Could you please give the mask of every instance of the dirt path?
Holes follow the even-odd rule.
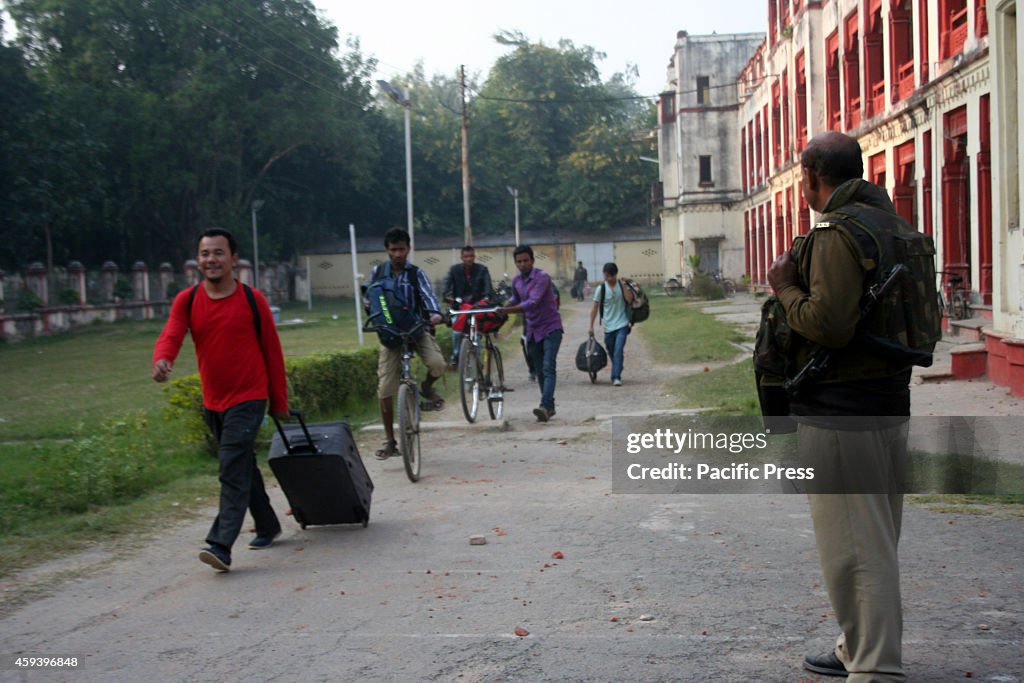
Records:
[[[138,548],[95,550],[79,557],[94,570],[55,574],[43,592],[0,617],[0,654],[77,655],[82,663],[74,672],[15,672],[0,658],[0,680],[135,681],[619,681],[623,680],[816,681],[798,668],[804,653],[826,648],[836,632],[821,581],[805,499],[796,495],[624,495],[611,493],[610,414],[651,412],[672,407],[662,383],[691,369],[654,365],[639,334],[628,342],[624,387],[611,387],[605,374],[596,386],[572,365],[575,348],[585,337],[588,303],[565,305],[567,333],[559,359],[558,414],[551,423],[537,424],[532,414],[540,393],[525,377],[522,361],[509,353],[507,431],[487,419],[468,427],[457,404],[434,416],[423,438],[423,480],[408,483],[400,462],[366,460],[376,486],[370,526],[301,528],[289,521],[282,542],[260,553],[236,546],[234,571],[220,576],[194,557],[214,511],[205,506],[192,522],[148,532]],[[904,523],[903,558],[907,664],[912,680],[960,680],[968,671],[977,680],[1023,681],[1023,539],[1019,520],[941,513],[910,506]],[[358,437],[364,455],[381,438],[370,430]],[[270,491],[277,510],[288,508],[279,488]],[[470,546],[468,538],[484,534],[487,545]]]

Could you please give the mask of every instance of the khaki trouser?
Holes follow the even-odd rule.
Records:
[[[895,488],[889,492],[844,494],[812,494],[808,496],[818,550],[826,588],[841,631],[835,652],[850,673],[850,683],[885,683],[906,681],[901,662],[902,614],[897,547],[901,530],[903,495]],[[886,472],[901,468],[906,456],[906,425],[871,431],[831,430],[800,424],[798,430],[798,449],[802,456],[814,460],[822,466]]]
[[[401,362],[402,348],[392,349],[381,345],[378,360],[378,397],[384,399],[393,397],[397,394],[401,373]],[[441,350],[435,338],[431,334],[423,333],[417,341],[417,352],[428,369],[429,374],[435,378],[443,376],[446,366]]]

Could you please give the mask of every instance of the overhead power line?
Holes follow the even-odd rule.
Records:
[[[323,92],[336,100],[362,109],[364,105],[345,98],[338,93],[322,86],[269,59],[256,50],[241,41],[235,37],[212,25],[201,17],[173,0],[168,0],[169,4],[175,7],[185,14],[189,15],[203,27],[211,30],[234,43],[244,50],[253,54],[256,58],[287,75],[312,87]]]
[[[486,100],[530,104],[580,104],[655,99],[661,98],[662,93],[651,95],[631,95],[583,98],[519,98],[490,96],[482,94],[479,90],[473,89],[479,99]],[[706,89],[715,89],[737,87],[737,82],[709,85]],[[699,93],[700,89],[695,89],[679,91],[668,91],[664,94],[686,95]]]

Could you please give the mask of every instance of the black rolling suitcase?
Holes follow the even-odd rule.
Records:
[[[356,447],[349,424],[345,422],[320,423],[307,426],[302,419],[301,412],[292,410],[291,414],[299,419],[299,425],[283,425],[275,419],[278,431],[272,439],[268,461],[290,504],[293,516],[303,529],[308,525],[320,525],[354,523],[368,524],[372,492],[374,487]]]

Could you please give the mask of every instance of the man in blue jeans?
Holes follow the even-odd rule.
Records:
[[[527,332],[527,352],[537,373],[541,397],[540,406],[532,411],[539,422],[548,422],[555,414],[556,359],[563,336],[563,329],[553,284],[549,275],[542,270],[534,267],[534,254],[532,248],[526,245],[521,245],[513,251],[518,274],[513,282],[512,295],[507,305],[499,309],[507,313],[520,313],[524,315]]]
[[[617,280],[618,267],[613,261],[603,266],[604,283],[596,288],[593,299],[594,302],[590,318],[589,336],[593,337],[595,320],[599,315],[605,331],[605,349],[612,360],[611,378],[614,386],[620,386],[624,360],[624,347],[631,328],[628,316],[628,307],[632,305],[634,295],[631,289]]]

